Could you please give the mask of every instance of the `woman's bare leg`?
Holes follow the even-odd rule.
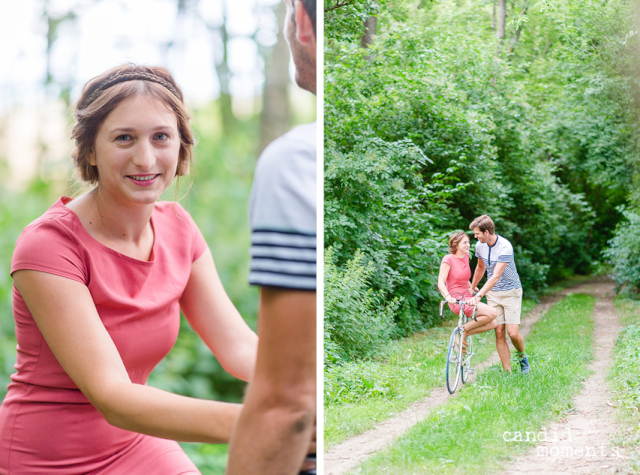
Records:
[[[471,320],[464,325],[465,335],[468,336],[484,332],[495,329],[498,326],[495,320],[497,317],[497,310],[483,303],[479,303],[477,310],[477,321]]]

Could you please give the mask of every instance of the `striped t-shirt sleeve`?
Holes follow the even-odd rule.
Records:
[[[249,281],[251,285],[270,286],[306,290],[316,290],[316,162],[315,123],[298,127],[272,143],[262,154],[257,164],[250,201],[251,240]]]
[[[251,267],[249,279],[252,285],[266,285],[291,288],[313,290],[316,286],[316,238],[315,234],[290,231],[274,231],[266,229],[256,229],[252,231],[251,244]]]

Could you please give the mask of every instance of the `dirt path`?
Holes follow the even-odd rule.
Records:
[[[510,475],[535,473],[554,474],[594,474],[619,473],[627,455],[624,450],[610,445],[611,438],[620,428],[614,420],[614,408],[605,378],[607,369],[611,363],[611,350],[620,327],[613,302],[613,285],[608,281],[601,280],[595,282],[579,291],[595,296],[597,300],[594,312],[595,327],[594,332],[595,357],[590,367],[595,373],[585,382],[584,388],[574,400],[576,409],[561,422],[550,424],[546,429],[546,440],[510,465],[505,473]]]
[[[407,410],[396,416],[380,423],[373,429],[348,439],[330,449],[324,456],[324,474],[329,475],[339,475],[347,473],[372,455],[389,445],[397,438],[401,436],[411,427],[426,418],[430,410],[458,394],[449,395],[443,380],[443,386],[433,389],[430,395],[420,402],[412,404]],[[595,286],[592,280],[591,282],[574,287],[544,298],[541,302],[524,317],[521,329],[521,335],[526,336],[534,325],[547,311],[554,304],[570,292],[583,292],[583,288],[587,289]],[[499,361],[498,354],[494,351],[485,361],[474,368],[476,374]],[[476,375],[472,375],[469,382],[473,382]]]

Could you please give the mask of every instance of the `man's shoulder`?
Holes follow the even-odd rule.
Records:
[[[293,161],[308,160],[316,162],[316,143],[317,139],[316,122],[312,123],[297,126],[288,132],[275,140],[267,146],[258,161],[258,167],[282,166]]]
[[[479,241],[477,241],[475,245],[477,255],[479,253],[486,252],[487,248],[488,250],[488,245]]]
[[[513,253],[513,247],[510,241],[502,236],[501,235],[497,235],[499,239],[501,252],[502,251],[509,253]]]

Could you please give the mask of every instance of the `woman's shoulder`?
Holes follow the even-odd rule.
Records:
[[[25,227],[22,233],[18,238],[12,259],[11,273],[23,269],[40,270],[57,274],[56,270],[71,266],[74,270],[82,267],[82,246],[78,245],[81,240],[77,233],[81,225],[72,211],[68,210],[64,204],[65,197],[62,197],[41,216]]]
[[[153,222],[154,226],[158,232],[155,236],[162,236],[162,242],[171,243],[172,246],[188,246],[192,254],[192,260],[200,256],[206,247],[206,242],[194,220],[189,213],[180,203],[173,201],[160,201],[155,204],[153,216]]]
[[[188,211],[177,201],[159,201],[155,203],[153,215],[155,220],[161,220],[164,225],[168,225],[180,227],[183,227],[187,225],[191,226],[195,226],[193,219]]]
[[[44,213],[25,227],[19,239],[19,241],[26,237],[46,242],[48,239],[55,238],[55,241],[69,237],[76,233],[77,229],[77,219],[74,213],[65,206],[65,200],[68,197],[61,197]]]

